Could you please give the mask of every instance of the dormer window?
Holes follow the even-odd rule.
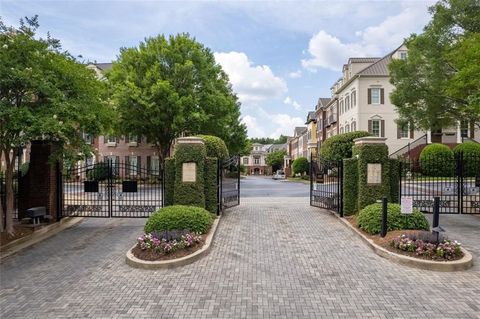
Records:
[[[407,52],[405,51],[400,51],[399,54],[400,59],[405,60],[407,59]]]

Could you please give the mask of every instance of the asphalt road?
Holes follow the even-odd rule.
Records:
[[[246,178],[242,178],[240,187],[241,197],[309,197],[309,185],[297,182],[290,182],[283,180],[274,180],[270,177],[252,176],[247,176]]]

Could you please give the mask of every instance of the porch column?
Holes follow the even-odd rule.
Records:
[[[431,130],[427,130],[427,144],[431,144]]]
[[[461,128],[461,124],[459,120],[457,123],[456,139],[456,143],[458,144],[462,143]]]

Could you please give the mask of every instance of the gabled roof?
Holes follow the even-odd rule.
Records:
[[[307,129],[306,127],[295,127],[294,132],[294,136],[296,137],[303,134]]]
[[[313,111],[309,111],[311,112],[308,112],[306,124],[310,123],[312,121],[316,121],[316,119],[315,112]]]
[[[379,57],[352,57],[348,59],[349,63],[372,63],[376,62],[382,58]]]
[[[319,98],[318,103],[318,107],[321,108],[327,106],[328,104],[331,100],[331,98]]]
[[[111,70],[112,66],[112,63],[95,63],[95,66],[103,71],[107,71]]]
[[[388,65],[391,61],[392,60],[392,56],[395,51],[393,51],[386,56],[367,67],[359,72],[358,73],[359,75],[366,76],[389,76],[389,72]]]

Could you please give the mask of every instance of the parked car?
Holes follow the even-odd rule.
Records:
[[[280,179],[285,179],[286,177],[284,172],[280,170],[278,170],[275,174],[274,173],[272,178],[275,180]]]

